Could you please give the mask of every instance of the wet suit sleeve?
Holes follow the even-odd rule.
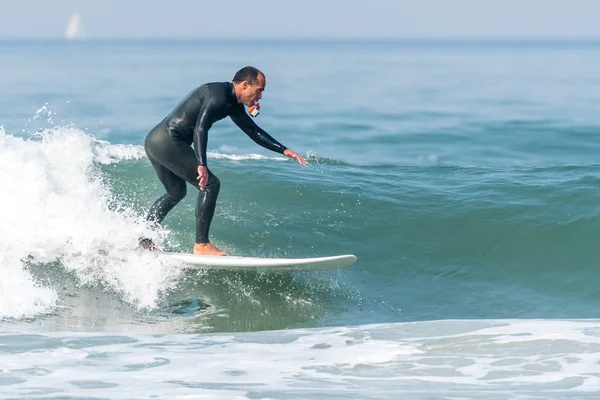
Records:
[[[211,111],[212,103],[209,102],[201,108],[194,131],[193,144],[197,160],[200,166],[207,166],[207,157],[206,150],[207,152],[208,132],[213,124],[213,121],[211,117]]]
[[[265,131],[256,125],[256,124],[245,111],[243,105],[239,104],[231,114],[230,117],[234,123],[252,139],[256,143],[265,148],[282,154],[287,148],[272,137]]]

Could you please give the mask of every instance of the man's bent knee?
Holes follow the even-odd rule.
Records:
[[[183,188],[175,192],[171,192],[167,193],[168,198],[169,202],[177,204],[178,203],[185,198],[186,194],[187,194],[187,190],[185,186],[183,186]]]
[[[207,185],[207,188],[209,188],[212,190],[219,190],[220,186],[220,182],[219,178],[214,175],[211,175],[209,178]]]

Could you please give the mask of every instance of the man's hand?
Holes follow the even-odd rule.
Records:
[[[302,165],[306,165],[306,162],[304,158],[299,155],[295,152],[289,149],[286,149],[283,154],[288,157],[295,159]]]
[[[208,180],[208,176],[207,167],[205,166],[198,166],[198,175],[197,179],[200,181],[199,184],[201,190],[204,190],[207,184]]]

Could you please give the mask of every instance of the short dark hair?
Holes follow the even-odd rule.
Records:
[[[258,82],[258,75],[264,75],[260,70],[254,67],[250,66],[245,66],[236,73],[233,79],[233,82],[240,83],[247,80],[250,85],[256,85]]]

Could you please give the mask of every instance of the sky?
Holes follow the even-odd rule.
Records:
[[[254,1],[226,0],[172,0],[167,2],[152,0],[49,0],[2,0],[0,7],[0,39],[23,38],[64,38],[69,18],[75,12],[81,13],[83,30],[88,38],[344,38],[594,38],[600,38],[600,0],[361,0],[258,0]]]

